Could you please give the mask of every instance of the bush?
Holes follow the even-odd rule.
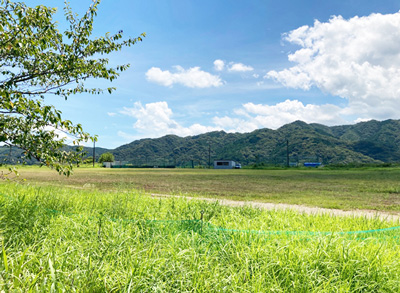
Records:
[[[108,152],[107,153],[103,153],[99,158],[98,162],[100,163],[107,162],[114,162],[115,160],[114,155],[112,153]]]

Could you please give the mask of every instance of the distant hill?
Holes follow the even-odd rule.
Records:
[[[22,150],[16,147],[12,147],[12,148],[5,146],[0,146],[0,161],[1,163],[12,164],[17,164],[23,161],[24,161],[28,164],[36,164],[39,162],[35,159],[28,160],[24,159],[24,155]],[[104,148],[100,148],[96,147],[95,150],[95,157],[97,158],[103,153],[110,151],[112,151]],[[88,157],[92,156],[93,154],[93,148],[88,147],[84,147],[82,151],[86,152]],[[76,148],[71,146],[70,146],[66,146],[65,149],[67,150],[71,150]]]
[[[112,152],[118,161],[127,161],[134,165],[162,166],[171,165],[183,166],[200,165],[207,166],[210,159],[211,162],[217,159],[228,159],[237,161],[245,165],[257,163],[274,164],[285,164],[288,150],[290,162],[302,163],[308,161],[326,164],[371,163],[400,162],[400,120],[387,120],[381,122],[373,120],[352,125],[335,126],[330,127],[319,124],[308,124],[301,121],[297,121],[283,126],[277,130],[261,129],[248,133],[227,133],[223,131],[216,131],[194,136],[182,137],[170,135],[154,139],[141,139],[119,147],[113,150],[101,148],[96,148],[96,157],[103,153],[108,151]],[[0,158],[8,158],[8,148],[0,147]],[[85,148],[90,157],[92,153],[93,148]],[[13,157],[18,158],[17,151],[14,151]]]
[[[277,130],[265,129],[256,130],[250,133],[227,133],[223,131],[206,133],[201,135],[185,137],[170,135],[155,139],[144,139],[135,141],[112,150],[116,160],[129,161],[136,165],[145,164],[154,164],[162,166],[166,164],[187,165],[193,160],[196,164],[207,165],[209,158],[209,148],[211,161],[218,159],[229,159],[237,161],[245,165],[257,163],[281,164],[286,162],[287,148],[287,140],[289,144],[289,157],[291,162],[317,161],[326,164],[400,162],[400,120],[388,120],[381,122],[373,120],[352,125],[330,127],[319,124],[309,124],[299,121],[294,122],[283,126]]]

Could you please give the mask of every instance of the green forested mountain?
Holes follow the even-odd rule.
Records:
[[[190,164],[191,160],[196,164],[207,165],[209,160],[209,150],[211,161],[218,159],[231,159],[245,164],[260,163],[280,164],[285,163],[288,150],[290,162],[318,161],[325,164],[370,163],[395,162],[400,161],[400,120],[388,120],[381,122],[374,120],[351,125],[329,127],[319,124],[308,124],[298,121],[285,125],[277,130],[265,129],[256,130],[250,133],[238,133],[212,132],[196,136],[182,137],[170,135],[155,139],[142,139],[119,147],[112,151],[117,160],[130,161],[137,166],[143,164],[150,165],[177,165]]]
[[[276,164],[285,164],[288,152],[290,163],[302,163],[308,161],[328,164],[400,162],[400,120],[388,120],[380,122],[373,120],[352,125],[336,126],[330,127],[319,124],[309,124],[299,121],[294,122],[283,126],[277,130],[263,129],[256,130],[250,133],[228,133],[221,131],[207,133],[195,136],[181,137],[170,135],[155,139],[141,139],[112,150],[96,148],[96,157],[102,153],[108,151],[112,152],[118,161],[127,161],[134,165],[162,166],[171,165],[185,166],[198,165],[206,166],[210,162],[217,159],[228,159],[237,161],[245,165],[257,163]],[[9,148],[1,147],[0,152],[0,158],[9,159]],[[92,156],[92,148],[85,148],[89,155]],[[13,156],[14,162],[18,152],[13,150]]]
[[[24,162],[28,164],[36,164],[39,162],[35,159],[33,159],[27,160],[24,156],[24,154],[22,150],[16,147],[0,146],[0,163],[9,164],[18,164],[22,162]],[[103,148],[97,148],[96,146],[95,151],[95,157],[98,158],[101,154],[106,152],[110,150]],[[93,155],[93,148],[88,147],[84,147],[83,150],[87,155],[88,157],[92,157]],[[75,149],[75,147],[69,146],[65,146],[65,149],[68,150]]]

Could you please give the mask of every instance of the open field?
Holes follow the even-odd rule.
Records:
[[[306,170],[297,169],[283,170],[220,170],[188,169],[127,169],[77,168],[74,175],[69,178],[62,177],[46,168],[30,167],[20,168],[21,177],[26,179],[31,184],[62,186],[106,191],[121,190],[129,191],[137,189],[152,193],[210,197],[218,197],[239,200],[294,204],[347,210],[364,209],[391,212],[395,213],[400,212],[400,168],[392,168],[335,170],[314,169]]]
[[[108,191],[91,189],[33,185],[2,182],[0,186],[0,291],[15,292],[204,292],[400,292],[400,223],[360,217],[333,217],[326,215],[306,215],[291,210],[269,211],[246,207],[234,208],[212,203],[181,198],[153,198],[140,191],[130,190],[119,183],[120,190]],[[205,218],[200,222],[201,210]]]
[[[400,292],[400,220],[360,216],[343,217],[324,214],[308,214],[290,210],[268,210],[247,206],[237,207],[225,206],[217,202],[184,198],[187,196],[293,204],[342,209],[369,209],[397,214],[400,210],[400,169],[306,170],[212,170],[190,169],[123,169],[77,168],[73,177],[65,178],[45,168],[25,167],[20,169],[21,178],[28,179],[0,183],[0,292],[71,292],[75,291],[106,292],[356,292]],[[182,195],[179,197],[151,197],[149,193]]]

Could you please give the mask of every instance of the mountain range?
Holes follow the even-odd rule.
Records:
[[[207,165],[211,161],[219,159],[227,159],[237,161],[244,165],[259,163],[276,164],[286,164],[288,154],[290,163],[300,163],[308,161],[320,162],[326,164],[371,163],[396,162],[400,161],[400,120],[392,120],[380,121],[373,120],[352,125],[336,126],[330,127],[319,124],[308,124],[299,120],[283,126],[276,130],[266,129],[259,129],[249,133],[227,133],[223,131],[216,131],[194,136],[182,137],[170,135],[154,139],[141,139],[119,147],[111,151],[117,160],[130,161],[135,165],[148,164],[165,165],[187,165],[193,160],[196,164]]]
[[[389,120],[381,121],[372,120],[351,125],[335,126],[330,127],[315,123],[309,124],[301,121],[297,121],[283,126],[276,130],[266,129],[259,129],[249,133],[227,133],[223,131],[216,131],[194,136],[182,137],[174,135],[167,135],[159,138],[137,140],[113,149],[96,148],[96,158],[106,151],[114,154],[116,160],[128,162],[134,166],[188,166],[199,165],[206,166],[215,160],[224,159],[239,162],[243,165],[256,164],[286,164],[289,157],[289,163],[318,162],[325,164],[374,163],[400,162],[400,120]],[[7,147],[0,147],[0,158],[10,158]],[[93,148],[85,148],[89,156],[92,156]],[[18,157],[18,151],[14,151],[12,156]]]

